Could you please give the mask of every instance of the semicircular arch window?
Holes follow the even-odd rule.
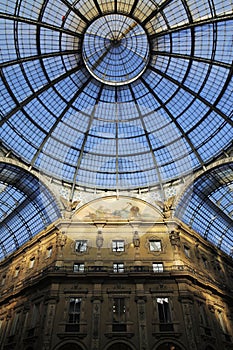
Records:
[[[57,205],[55,199],[45,185],[42,183],[30,173],[16,166],[4,163],[0,163],[0,171],[1,175],[0,188],[0,260],[1,260],[16,250],[42,230],[61,216]]]
[[[194,181],[194,184],[188,188],[180,200],[175,212],[175,216],[179,218],[197,232],[201,234],[205,239],[211,242],[216,246],[228,254],[233,256],[233,162],[216,167],[206,172]]]

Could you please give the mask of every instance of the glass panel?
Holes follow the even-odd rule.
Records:
[[[74,272],[84,272],[84,264],[82,263],[76,263],[78,264],[74,264],[73,269]]]
[[[124,263],[114,263],[113,266],[113,272],[116,273],[120,273],[124,272]]]
[[[77,240],[75,243],[75,251],[78,252],[83,253],[81,252],[86,252],[87,250],[87,240]]]
[[[150,240],[149,243],[149,247],[150,251],[161,251],[162,249],[162,247],[161,240]]]
[[[163,272],[164,270],[163,263],[154,263],[152,264],[153,270],[153,272]]]
[[[171,323],[171,318],[169,302],[168,298],[157,298],[157,302],[159,317],[159,321],[162,323]]]
[[[112,251],[117,252],[122,252],[126,249],[124,247],[125,243],[124,240],[115,240],[113,241],[112,242]]]
[[[126,312],[125,299],[123,298],[115,298],[114,297],[112,310],[113,314],[113,322],[116,323],[124,323],[126,320]]]

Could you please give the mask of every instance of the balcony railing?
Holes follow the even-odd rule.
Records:
[[[55,266],[51,266],[47,268],[42,271],[43,274],[50,273],[56,273],[56,272],[60,273],[64,272],[65,273],[84,274],[93,273],[123,273],[128,273],[126,274],[133,273],[159,273],[154,271],[152,267],[143,265],[144,266],[128,266],[120,269],[120,271],[116,271],[113,267],[108,266],[104,266],[100,265],[102,266],[87,266],[83,269],[80,271],[74,271],[72,267],[73,266],[65,266],[59,267]],[[170,272],[167,270],[165,270],[160,272],[161,273],[166,272]]]
[[[159,327],[161,333],[162,332],[173,332],[174,330],[173,324],[171,323],[161,323]]]
[[[80,325],[77,323],[68,323],[70,324],[66,324],[65,328],[65,332],[79,332],[80,330]]]
[[[51,274],[54,275],[65,275],[67,276],[72,275],[81,276],[96,275],[122,275],[128,276],[137,274],[138,275],[146,274],[146,275],[150,276],[154,275],[158,276],[165,275],[173,275],[182,274],[183,276],[188,275],[198,279],[204,283],[212,283],[220,288],[224,288],[216,280],[209,275],[209,276],[187,265],[178,265],[169,267],[164,267],[163,270],[153,270],[153,265],[130,265],[126,266],[119,271],[114,270],[112,266],[94,265],[90,266],[86,266],[79,271],[76,270],[74,271],[73,265],[56,266],[54,261],[54,263],[47,267],[41,270],[34,271],[34,273],[29,276],[21,277],[21,279],[17,284],[14,280],[14,285],[7,284],[4,289],[2,286],[1,295],[2,296],[13,293],[18,290],[25,287],[29,286],[44,277]]]
[[[126,332],[127,330],[127,325],[122,323],[113,323],[112,326],[112,332]]]

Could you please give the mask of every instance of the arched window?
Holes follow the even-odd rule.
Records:
[[[132,348],[128,345],[124,343],[116,343],[112,345],[107,349],[110,350],[132,350]]]
[[[84,349],[80,346],[74,343],[67,343],[63,345],[57,350],[82,350]]]
[[[183,350],[180,348],[181,347],[171,342],[165,342],[167,343],[160,344],[158,348],[155,349],[157,350]]]

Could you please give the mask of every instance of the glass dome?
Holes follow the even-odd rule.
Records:
[[[118,0],[39,0],[35,1],[21,0],[1,0],[0,25],[1,49],[0,53],[1,79],[0,97],[1,105],[1,134],[3,146],[28,165],[54,178],[73,185],[104,189],[132,189],[160,185],[202,168],[224,152],[232,142],[232,61],[233,51],[232,40],[233,13],[231,1],[183,0]]]

